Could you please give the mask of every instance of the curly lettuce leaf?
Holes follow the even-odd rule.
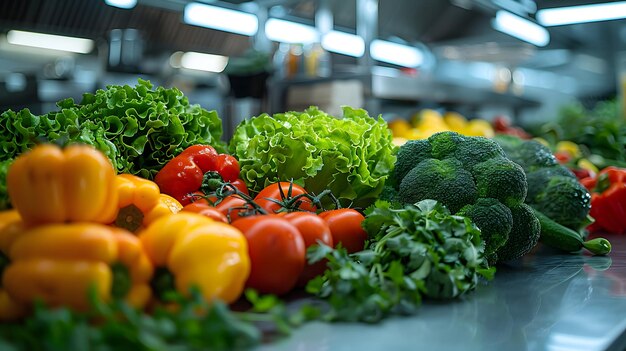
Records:
[[[108,86],[93,93],[85,93],[81,102],[77,104],[73,99],[65,99],[57,103],[59,110],[39,116],[33,114],[27,109],[16,112],[10,110],[0,114],[0,161],[13,158],[40,142],[54,142],[64,145],[69,143],[78,142],[89,144],[102,151],[111,160],[118,172],[135,174],[151,179],[163,165],[186,148],[194,144],[211,144],[219,151],[225,151],[225,146],[220,140],[222,133],[222,122],[215,111],[208,111],[197,105],[190,105],[187,98],[181,91],[175,88],[168,89],[161,87],[154,89],[150,82],[139,79],[137,86]]]
[[[12,207],[9,199],[7,185],[7,175],[9,166],[13,163],[13,159],[8,159],[0,162],[0,210],[4,210],[9,209]]]
[[[381,191],[395,162],[395,148],[392,143],[392,137],[383,119],[370,117],[365,110],[343,107],[343,118],[337,118],[327,114],[316,107],[312,107],[302,112],[288,112],[272,116],[265,114],[243,121],[236,129],[230,143],[230,150],[239,160],[242,178],[255,192],[274,182],[293,180],[303,185],[310,192],[319,193],[328,187],[342,203],[365,207],[373,202]]]

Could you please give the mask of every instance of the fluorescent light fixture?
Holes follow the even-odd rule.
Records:
[[[183,68],[218,73],[222,72],[225,68],[228,62],[228,57],[219,55],[209,54],[194,52],[176,52],[170,56],[170,65],[176,68]]]
[[[63,36],[40,33],[14,30],[10,30],[7,34],[7,40],[10,44],[56,50],[72,52],[85,54],[91,52],[94,46],[94,41],[90,39]]]
[[[106,4],[111,6],[120,8],[125,9],[131,9],[135,7],[137,3],[137,0],[105,0]]]
[[[364,40],[360,36],[334,30],[329,32],[322,38],[321,45],[325,50],[354,57],[359,57],[363,56],[365,49]]]
[[[612,20],[626,18],[626,1],[618,1],[620,2],[604,3],[566,7],[562,7],[539,10],[536,15],[538,22],[545,26],[553,26],[600,21]]]
[[[370,48],[370,54],[373,59],[380,61],[407,67],[416,67],[421,65],[424,60],[424,55],[420,50],[414,47],[376,39],[372,41]]]
[[[315,27],[310,26],[290,21],[289,21],[272,18],[266,21],[265,30],[267,38],[274,41],[288,43],[303,43],[303,44],[315,42],[318,40],[319,35]]]
[[[501,10],[497,11],[495,19],[492,22],[492,27],[501,32],[538,46],[542,47],[548,44],[550,40],[550,36],[547,30],[541,26],[531,21],[515,15],[506,11]]]
[[[183,18],[185,23],[233,33],[250,36],[256,34],[258,29],[258,19],[256,15],[250,13],[197,3],[190,3],[185,6]]]

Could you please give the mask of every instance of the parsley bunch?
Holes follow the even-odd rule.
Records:
[[[412,314],[420,307],[423,296],[439,299],[455,298],[475,288],[481,276],[491,279],[495,270],[489,267],[484,257],[484,244],[480,237],[480,231],[468,218],[452,215],[444,206],[433,200],[425,200],[413,205],[394,207],[389,202],[379,201],[366,211],[366,218],[362,225],[371,237],[364,250],[350,255],[343,249],[335,249],[325,246],[312,247],[308,253],[309,261],[328,260],[326,272],[307,284],[307,291],[328,300],[329,308],[324,317],[330,320],[376,322],[390,314]]]
[[[0,325],[0,350],[58,351],[73,350],[110,350],[155,351],[166,350],[181,351],[204,350],[247,350],[259,345],[265,338],[283,336],[290,333],[291,328],[315,317],[315,311],[303,308],[295,312],[287,311],[285,305],[273,295],[260,296],[251,290],[246,291],[246,297],[252,307],[246,311],[233,311],[222,301],[214,301],[209,305],[197,289],[193,289],[188,297],[175,293],[168,294],[167,301],[173,305],[157,308],[149,313],[135,309],[120,300],[108,303],[98,300],[94,292],[90,296],[93,308],[88,312],[77,312],[65,307],[52,309],[40,304],[36,306],[32,315],[18,323]]]

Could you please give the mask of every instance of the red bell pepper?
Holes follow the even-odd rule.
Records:
[[[611,233],[622,234],[626,233],[626,169],[615,167],[607,167],[598,173],[597,177],[589,177],[580,181],[591,192],[591,208],[590,215],[596,220],[588,229],[592,231],[606,231]]]
[[[208,189],[215,189],[224,182],[228,182],[233,184],[241,190],[247,193],[247,188],[244,182],[239,178],[240,170],[238,162],[233,156],[226,154],[218,154],[216,150],[211,146],[207,145],[194,145],[189,147],[177,156],[168,162],[157,174],[154,179],[161,191],[173,197],[180,202],[183,206],[193,201],[193,196],[188,195],[193,193],[198,194],[202,189],[206,194]]]

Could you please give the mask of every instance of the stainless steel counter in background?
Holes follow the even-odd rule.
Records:
[[[296,330],[288,338],[260,347],[258,351],[346,351],[457,350],[506,351],[529,350],[563,351],[626,350],[626,236],[605,236],[613,243],[613,252],[607,257],[593,257],[585,254],[575,255],[561,254],[540,246],[531,254],[508,265],[499,266],[494,280],[478,287],[476,291],[457,301],[440,302],[426,301],[416,315],[408,317],[395,317],[374,325],[346,323],[310,323]]]

